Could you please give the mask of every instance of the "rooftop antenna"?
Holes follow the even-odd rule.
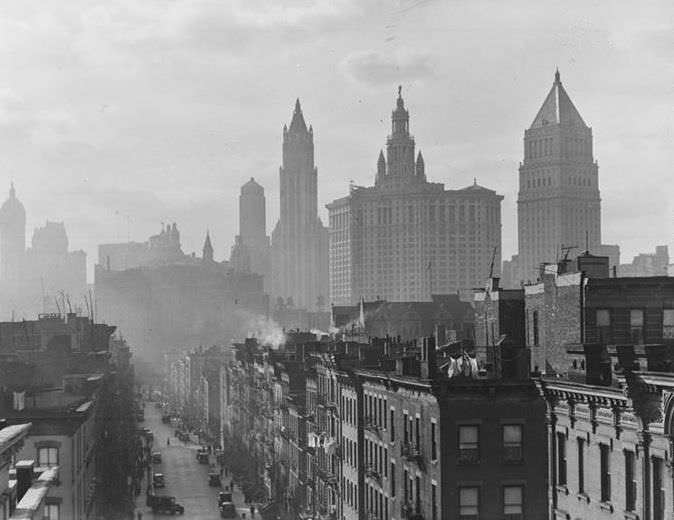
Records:
[[[560,249],[564,252],[563,262],[568,260],[568,258],[570,250],[579,248],[577,247],[579,246],[564,246],[562,245]]]
[[[585,234],[585,249],[589,254],[589,233],[586,229]]]

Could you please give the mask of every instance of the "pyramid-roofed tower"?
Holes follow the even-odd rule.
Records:
[[[562,247],[573,247],[572,255],[576,255],[585,250],[598,254],[601,243],[601,226],[600,197],[598,179],[598,166],[593,156],[593,140],[592,129],[587,126],[562,84],[559,71],[557,71],[551,88],[530,127],[524,131],[524,158],[519,171],[518,219],[519,271],[519,282],[535,282],[538,278],[541,263],[555,263],[562,255]]]

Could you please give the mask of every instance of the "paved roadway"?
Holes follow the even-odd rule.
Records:
[[[161,410],[154,407],[155,403],[147,402],[145,408],[145,421],[138,427],[149,427],[154,434],[153,451],[160,451],[162,455],[162,464],[153,464],[153,471],[164,473],[166,488],[156,490],[158,495],[171,495],[176,497],[176,501],[185,507],[184,519],[193,520],[215,520],[220,518],[217,503],[217,496],[221,488],[208,486],[209,464],[199,464],[196,459],[198,444],[179,441],[173,434],[173,428],[161,422]],[[150,508],[145,505],[147,483],[144,478],[140,494],[136,501],[136,511],[142,511],[144,520],[168,517],[163,514],[153,514]],[[241,492],[237,489],[232,496],[241,517],[246,512],[246,520],[250,519],[250,513],[245,506]],[[227,478],[223,476],[223,484],[230,484]],[[255,519],[261,518],[256,511]],[[167,439],[171,441],[167,446]]]

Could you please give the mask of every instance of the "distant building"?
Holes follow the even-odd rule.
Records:
[[[519,280],[525,282],[536,282],[541,263],[554,263],[565,255],[564,248],[576,249],[576,253],[586,250],[595,254],[600,253],[601,237],[601,218],[598,167],[593,155],[593,138],[591,128],[586,125],[562,85],[558,71],[551,89],[530,127],[524,133],[524,159],[519,169],[518,222],[518,247]]]
[[[176,224],[165,228],[144,245],[140,256],[125,264],[124,256],[127,244],[99,246],[99,263],[95,268],[96,315],[109,322],[117,324],[124,335],[132,344],[139,345],[137,355],[141,361],[140,370],[161,373],[161,365],[152,362],[156,356],[162,357],[165,352],[177,349],[189,349],[201,344],[222,344],[249,331],[250,322],[268,315],[268,298],[263,291],[263,276],[259,274],[234,272],[227,262],[218,262],[213,259],[213,246],[208,234],[204,244],[202,258],[182,253]],[[125,270],[122,265],[136,265]]]
[[[617,276],[624,277],[638,277],[661,276],[669,276],[669,266],[670,258],[667,245],[662,245],[655,248],[655,252],[650,254],[642,253],[634,257],[632,264],[620,264],[617,268]]]
[[[411,341],[424,336],[436,335],[440,344],[466,339],[473,340],[474,312],[470,304],[459,299],[458,295],[433,295],[431,302],[411,302],[365,301],[353,306],[332,306],[332,326],[348,334],[362,334],[366,337],[394,337],[404,341]]]
[[[98,245],[98,265],[109,271],[121,271],[143,267],[149,267],[163,265],[195,265],[201,262],[197,259],[182,252],[180,234],[177,224],[162,224],[160,233],[152,236],[145,243],[132,242]]]
[[[271,257],[270,240],[266,232],[266,205],[264,188],[252,178],[242,186],[239,201],[239,233],[236,238],[236,242],[231,251],[230,264],[234,272],[259,274],[264,276],[264,290],[266,294],[271,294]]]
[[[353,305],[361,299],[396,301],[431,301],[431,294],[447,294],[479,286],[489,273],[499,275],[501,262],[501,195],[477,184],[458,190],[445,190],[444,184],[427,182],[424,158],[420,152],[415,156],[415,141],[409,131],[409,114],[399,93],[396,109],[392,112],[392,132],[387,141],[386,159],[380,151],[374,187],[351,187],[349,196],[336,200],[327,206],[330,216],[330,302],[336,305]]]
[[[46,221],[46,226],[34,229],[31,248],[26,249],[26,211],[16,196],[15,188],[12,183],[9,197],[0,209],[0,314],[6,317],[13,315],[18,319],[22,317],[50,311],[66,313],[83,307],[86,289],[86,253],[82,251],[69,251],[67,234],[63,222]]]
[[[298,99],[289,128],[284,125],[283,134],[283,161],[280,171],[280,216],[272,235],[272,296],[291,300],[295,307],[311,311],[327,309],[328,289],[328,234],[318,215],[317,177],[318,173],[314,161],[313,128],[306,126]]]
[[[26,212],[23,205],[16,196],[16,190],[12,182],[9,193],[9,197],[0,208],[0,280],[10,291],[14,291],[21,285],[24,272],[24,258],[26,247]]]

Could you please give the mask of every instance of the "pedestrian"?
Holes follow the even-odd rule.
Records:
[[[220,471],[220,476],[222,479],[223,475],[223,469],[221,466]]]
[[[143,515],[142,511],[137,511],[137,520],[142,520]]]
[[[167,437],[167,446],[170,446],[170,438]]]
[[[255,507],[251,502],[250,509],[251,519],[254,518],[255,512]]]

